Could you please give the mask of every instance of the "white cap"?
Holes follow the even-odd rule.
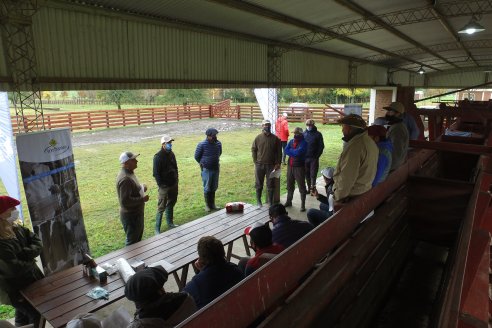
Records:
[[[161,144],[167,143],[171,141],[175,141],[174,140],[171,136],[167,135],[163,135],[161,138]]]
[[[289,115],[285,112],[284,111],[282,115],[285,117],[286,117]]]
[[[131,152],[127,151],[122,153],[119,158],[120,163],[123,164],[127,162],[127,161],[131,159],[135,159],[136,157],[140,155],[141,154],[134,154]]]

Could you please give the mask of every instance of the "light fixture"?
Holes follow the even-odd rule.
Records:
[[[425,73],[425,71],[422,66],[421,66],[417,72],[417,73],[421,75]]]
[[[468,34],[470,35],[475,33],[484,31],[485,29],[483,26],[478,23],[476,18],[473,15],[469,23],[467,24],[458,31],[458,33],[464,34]]]

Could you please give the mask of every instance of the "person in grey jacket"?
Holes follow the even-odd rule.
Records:
[[[116,179],[116,186],[120,207],[120,219],[126,235],[126,246],[136,243],[142,239],[144,227],[144,211],[145,203],[149,200],[149,196],[144,194],[147,189],[145,185],[140,183],[134,173],[138,162],[136,158],[140,155],[127,151],[121,154],[119,158],[122,168]]]

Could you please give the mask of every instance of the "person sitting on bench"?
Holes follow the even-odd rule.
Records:
[[[272,241],[286,248],[287,248],[303,237],[313,229],[313,225],[307,222],[291,219],[283,204],[274,204],[269,209],[269,216],[273,224],[272,235]]]
[[[325,186],[326,196],[319,194],[316,189],[315,193],[316,199],[320,202],[319,209],[312,208],[308,210],[307,215],[308,220],[312,225],[317,226],[333,215],[333,191],[334,179],[333,181],[334,167],[327,167],[321,171],[321,173],[325,182]]]

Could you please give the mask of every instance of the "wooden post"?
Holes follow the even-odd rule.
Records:
[[[238,105],[236,105],[237,115],[237,119],[240,120],[241,118],[241,107]]]
[[[92,124],[90,112],[87,112],[87,116],[89,128],[89,130],[92,130]]]
[[[110,126],[109,119],[109,115],[108,111],[105,111],[106,125],[107,128],[111,127]]]
[[[122,120],[123,126],[126,126],[126,122],[125,111],[123,110],[121,110],[122,116]]]
[[[71,113],[68,113],[68,123],[71,130],[72,131],[73,131],[72,120],[72,118]]]
[[[137,109],[137,125],[141,125],[140,110],[141,109]]]

